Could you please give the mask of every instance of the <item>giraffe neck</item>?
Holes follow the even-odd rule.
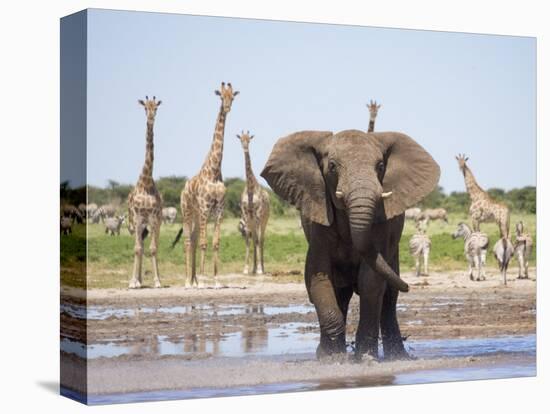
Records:
[[[465,182],[466,188],[469,194],[472,199],[477,199],[485,193],[481,187],[477,183],[473,174],[470,169],[465,165],[463,171]]]
[[[368,131],[369,133],[374,132],[375,120],[376,119],[371,117],[369,121]]]
[[[253,172],[251,164],[250,155],[248,150],[244,151],[245,156],[245,160],[246,182],[247,186],[248,206],[249,211],[252,211],[253,198],[256,187],[258,184]]]
[[[153,127],[154,123],[147,121],[146,146],[146,150],[145,161],[142,170],[141,174],[138,181],[138,187],[147,189],[152,187],[153,183],[152,175],[153,171],[154,155],[154,149],[153,136],[154,138]]]
[[[223,105],[222,104],[217,118],[213,140],[210,150],[204,163],[201,169],[201,173],[206,176],[212,181],[222,181],[221,168],[223,153],[224,133],[226,117],[226,113],[223,109]]]

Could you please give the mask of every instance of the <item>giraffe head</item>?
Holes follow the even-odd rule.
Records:
[[[230,112],[232,103],[235,96],[239,95],[239,91],[233,91],[231,83],[225,84],[225,82],[222,82],[220,90],[216,90],[215,93],[216,95],[220,96],[223,111],[226,113]]]
[[[370,115],[372,119],[376,118],[377,114],[378,111],[381,106],[381,104],[377,104],[377,102],[372,100],[370,100],[370,103],[366,105],[370,113]]]
[[[468,161],[469,157],[465,156],[465,154],[460,154],[456,156],[455,157],[458,162],[459,167],[462,172],[464,172],[466,168],[466,162]]]
[[[241,145],[242,145],[244,151],[248,151],[250,141],[254,138],[254,135],[250,135],[250,132],[248,131],[244,132],[243,130],[239,136],[237,133],[237,138],[241,141]]]
[[[154,122],[158,106],[160,106],[162,102],[161,99],[157,101],[155,96],[154,95],[152,100],[150,100],[147,95],[145,101],[141,100],[138,100],[138,103],[144,107],[146,114],[148,123],[149,122]]]

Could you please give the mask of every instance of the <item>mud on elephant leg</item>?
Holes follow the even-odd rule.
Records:
[[[329,278],[328,274],[319,272],[311,276],[308,290],[310,298],[316,309],[317,314],[320,326],[320,343],[317,349],[317,357],[320,359],[334,354],[345,353],[345,318],[339,306],[332,283]]]
[[[383,299],[387,283],[383,277],[374,271],[363,262],[359,271],[358,284],[360,299],[360,317],[356,337],[356,348],[355,359],[360,361],[364,353],[378,360],[378,343],[380,327],[380,322]]]

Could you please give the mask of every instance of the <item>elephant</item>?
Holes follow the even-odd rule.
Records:
[[[359,295],[360,318],[356,335],[354,359],[360,362],[366,355],[378,360],[378,339],[381,331],[384,359],[406,359],[410,356],[405,349],[397,318],[396,307],[399,291],[408,292],[408,284],[399,277],[399,243],[403,229],[405,210],[419,202],[434,189],[439,180],[440,168],[428,152],[407,135],[396,132],[367,133],[357,130],[347,130],[335,134],[327,131],[300,131],[279,139],[275,144],[261,175],[268,183],[275,193],[299,210],[308,247],[304,275],[308,297],[315,307],[320,328],[320,341],[316,353],[318,359],[346,357],[346,321],[349,302],[354,293]]]

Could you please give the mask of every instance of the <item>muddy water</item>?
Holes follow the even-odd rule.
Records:
[[[127,367],[133,363],[173,361],[191,369],[203,369],[207,371],[212,367],[234,369],[235,365],[261,364],[266,380],[260,381],[252,375],[254,385],[246,386],[230,384],[215,387],[201,386],[180,387],[182,389],[125,393],[102,393],[88,396],[88,404],[99,404],[271,393],[367,386],[515,377],[536,375],[536,338],[534,334],[518,334],[483,337],[425,338],[406,340],[407,350],[421,361],[467,358],[480,362],[472,366],[439,367],[435,369],[424,369],[428,364],[417,364],[419,368],[400,373],[398,368],[392,375],[358,376],[356,370],[350,365],[349,370],[354,375],[312,380],[311,373],[320,371],[315,360],[315,352],[319,338],[315,310],[310,304],[300,303],[264,305],[209,302],[183,306],[179,305],[124,307],[90,306],[86,309],[81,306],[67,303],[62,306],[62,316],[76,321],[86,319],[91,342],[86,346],[71,334],[62,335],[61,348],[64,352],[94,361],[100,369],[115,369],[121,363]],[[468,304],[468,298],[440,296],[429,301],[429,306],[423,301],[412,301],[398,306],[404,328],[414,332],[419,329],[425,330],[436,323],[445,324],[447,320],[469,322],[470,314],[479,315],[478,309],[486,304],[481,301],[476,309]],[[276,373],[281,370],[282,363],[297,373],[292,380],[278,378]],[[64,388],[62,393],[79,400],[78,395]],[[531,318],[531,309],[522,305],[521,311]],[[350,314],[350,325],[355,324],[356,315]],[[348,339],[354,337],[348,331]]]

